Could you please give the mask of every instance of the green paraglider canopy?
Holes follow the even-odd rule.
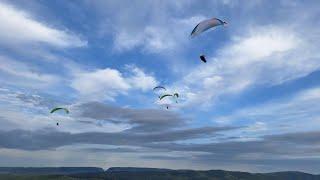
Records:
[[[166,90],[166,88],[162,86],[157,86],[152,89],[154,90],[161,89]]]
[[[57,107],[55,108],[54,108],[49,112],[52,113],[53,113],[59,110],[63,110],[68,114],[69,114],[69,110],[67,108]]]
[[[177,98],[179,98],[179,94],[178,93],[174,93],[173,96],[174,98],[175,96],[175,100],[177,104],[178,103]]]
[[[161,100],[166,97],[170,97],[179,98],[179,94],[177,93],[172,94],[174,95],[170,94],[166,94],[159,97],[160,101]],[[176,101],[177,103],[177,100]]]
[[[166,94],[159,97],[160,101],[161,100],[166,97],[170,96],[174,96],[170,94]]]
[[[59,107],[55,107],[57,108],[53,108],[50,112],[51,113],[53,113],[60,110],[64,110],[65,112],[65,113],[69,114],[69,110],[67,108]],[[57,121],[56,125],[59,126],[59,124]]]

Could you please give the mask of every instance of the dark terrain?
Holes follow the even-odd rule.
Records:
[[[145,168],[117,167],[110,168],[105,171],[101,168],[87,167],[68,167],[46,168],[38,168],[4,167],[0,169],[0,179],[9,180],[21,179],[23,180],[54,179],[65,180],[84,179],[101,180],[99,179],[114,180],[184,180],[271,180],[320,180],[320,175],[316,175],[300,172],[289,171],[287,172],[263,173],[254,173],[230,171],[218,170],[199,171],[193,170],[173,170],[167,169]]]

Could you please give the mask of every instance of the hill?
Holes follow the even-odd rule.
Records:
[[[157,180],[271,180],[320,180],[320,176],[301,172],[290,171],[286,172],[264,173],[253,173],[232,171],[216,170],[201,171],[191,170],[172,170],[168,169],[146,168],[124,167],[114,167],[110,168],[104,172],[99,168],[86,169],[91,171],[85,172],[86,168],[69,168],[65,167],[61,169],[69,169],[67,170],[62,170],[59,168],[52,168],[52,171],[48,168],[44,171],[43,168],[39,168],[39,174],[35,174],[37,168],[30,168],[31,172],[25,173],[28,169],[24,169],[24,173],[12,173],[4,174],[0,175],[0,179],[14,180],[43,179],[48,179],[52,180],[55,179],[64,180],[79,179],[83,179],[108,180],[150,180],[148,179]],[[43,172],[55,172],[59,172],[59,175],[47,174],[45,176]],[[74,172],[81,172],[79,173],[72,173]],[[66,174],[62,173],[66,171]],[[10,170],[13,171],[14,168]],[[20,170],[20,168],[15,168]]]

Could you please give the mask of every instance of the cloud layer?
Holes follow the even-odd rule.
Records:
[[[320,163],[317,139],[319,135],[320,121],[318,104],[320,97],[319,29],[319,1],[278,1],[255,1],[244,3],[240,1],[171,1],[167,0],[143,1],[139,0],[109,1],[30,1],[24,4],[19,1],[1,1],[0,6],[0,117],[0,166],[101,166],[105,168],[112,166],[140,166],[178,168],[210,169],[214,168],[247,171],[303,170],[318,173],[320,169],[314,165]],[[218,17],[228,22],[228,27],[218,27],[191,39],[190,32],[199,21],[211,17]],[[157,85],[165,86],[168,93],[178,92],[180,96],[177,103],[158,101],[159,94],[151,90]],[[70,113],[49,113],[52,108],[59,106],[68,108]],[[199,54],[205,54],[208,62],[203,64],[199,59]],[[169,109],[163,108],[163,104],[170,105]]]

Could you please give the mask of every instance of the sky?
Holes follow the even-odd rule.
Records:
[[[31,166],[35,167],[68,166],[95,166],[105,168],[119,166],[150,167],[178,169],[218,169],[257,172],[286,171],[302,171],[320,174],[320,140],[320,43],[319,0],[304,1],[290,0],[265,1],[259,0],[243,2],[239,0],[204,1],[190,0],[127,0],[117,1],[101,0],[57,1],[29,0],[0,0],[0,166]],[[210,17],[217,17],[228,22],[228,26],[215,28],[190,39],[190,33],[197,23]],[[158,101],[159,92],[152,91],[157,84],[166,87],[166,93],[179,92],[178,104],[169,98]],[[69,115],[62,112],[50,114],[50,110],[55,107],[67,107],[70,111]],[[198,57],[205,53],[208,63],[202,63]]]

